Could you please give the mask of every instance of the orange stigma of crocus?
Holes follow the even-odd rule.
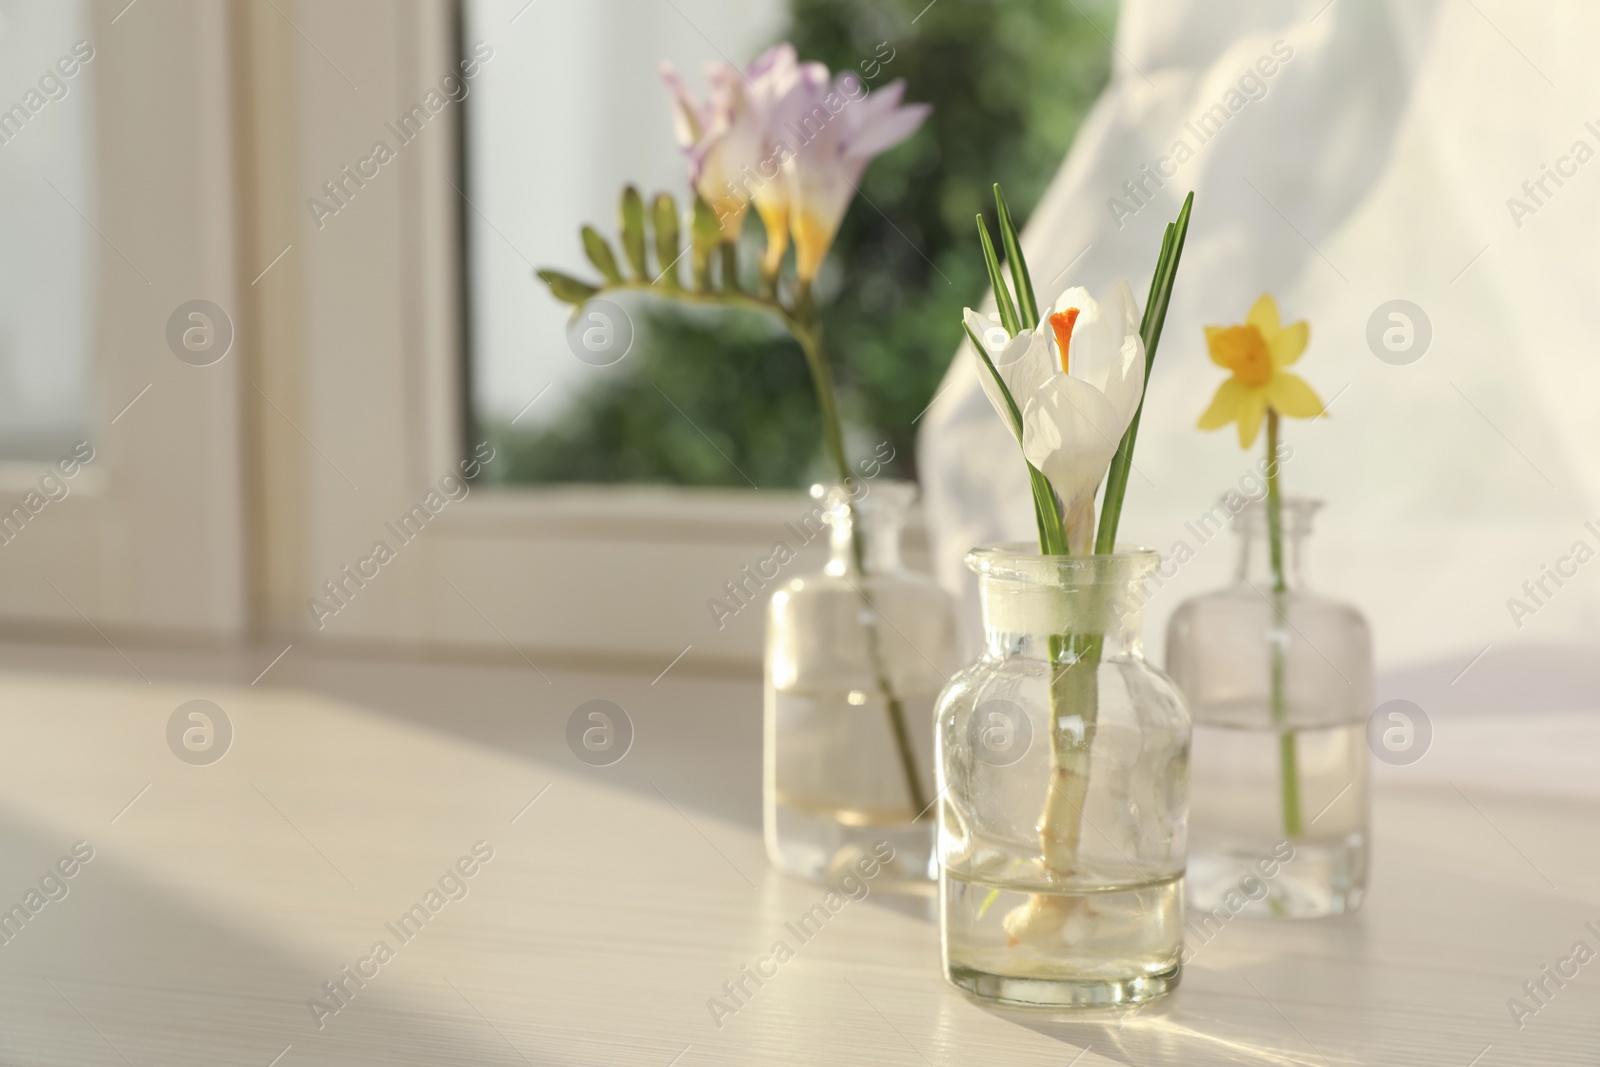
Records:
[[[1080,309],[1072,307],[1063,312],[1051,315],[1049,319],[1059,348],[1061,365],[1064,373],[1070,373],[1068,364],[1070,343],[1075,323],[1080,313]]]

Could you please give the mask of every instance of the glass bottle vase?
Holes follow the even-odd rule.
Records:
[[[1200,934],[1238,914],[1300,918],[1338,914],[1358,907],[1364,894],[1368,862],[1368,751],[1365,731],[1372,700],[1371,634],[1357,610],[1309,591],[1303,580],[1305,545],[1318,502],[1287,498],[1282,505],[1281,562],[1273,567],[1265,502],[1251,503],[1232,520],[1241,547],[1236,580],[1228,587],[1184,602],[1169,620],[1167,670],[1185,693],[1195,720],[1189,892],[1193,928]]]
[[[1181,969],[1190,721],[1179,690],[1143,657],[1140,631],[1143,584],[1159,563],[1155,552],[1133,548],[1101,556],[1043,557],[1021,545],[975,550],[966,562],[979,576],[986,646],[979,660],[955,676],[939,700],[937,728],[940,796],[941,940],[946,979],[975,998],[1010,1006],[1060,1009],[1140,1003],[1175,988]]]
[[[958,661],[953,599],[928,576],[905,568],[900,555],[901,530],[916,493],[914,485],[881,480],[854,484],[854,495],[837,487],[812,489],[819,504],[798,526],[807,539],[828,526],[831,556],[823,572],[795,578],[776,589],[769,603],[765,659],[764,834],[769,860],[780,869],[816,880],[834,881],[886,840],[895,853],[877,879],[926,884],[933,876],[932,708],[938,693]]]

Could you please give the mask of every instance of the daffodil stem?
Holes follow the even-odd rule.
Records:
[[[885,663],[879,624],[880,614],[865,588],[868,576],[860,513],[850,504],[850,529],[852,562],[857,582],[855,589],[865,609],[867,651],[879,694],[883,701],[906,787],[913,820],[924,817],[928,805],[917,767],[903,704],[894,688]],[[802,287],[792,319],[793,334],[802,348],[817,396],[822,421],[825,446],[839,479],[841,490],[851,497],[854,479],[845,450],[842,426],[832,373],[824,350],[820,323],[816,321],[809,287]]]
[[[1283,821],[1285,833],[1292,837],[1300,835],[1302,827],[1296,739],[1288,721],[1285,644],[1274,635],[1270,642],[1270,695],[1272,720],[1280,732],[1279,740]],[[1286,610],[1288,589],[1284,556],[1281,485],[1278,466],[1279,414],[1269,408],[1266,419],[1267,426],[1266,443],[1267,518],[1270,564],[1273,578],[1272,599],[1275,615],[1273,631],[1281,631],[1287,624]]]

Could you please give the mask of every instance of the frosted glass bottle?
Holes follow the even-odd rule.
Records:
[[[859,484],[855,501],[837,487],[812,491],[824,501],[832,555],[823,572],[795,578],[776,589],[769,604],[765,662],[765,742],[764,831],[769,860],[779,868],[809,878],[832,881],[885,841],[894,850],[877,879],[926,884],[935,876],[932,714],[935,698],[959,662],[953,600],[931,577],[905,568],[900,553],[902,528],[917,491],[912,484],[881,481]]]
[[[1166,994],[1179,982],[1184,946],[1183,915],[1190,721],[1179,691],[1142,653],[1142,588],[1159,561],[1156,552],[1132,548],[1109,556],[1043,557],[1026,545],[975,549],[967,562],[979,575],[986,645],[980,659],[954,677],[939,703],[941,941],[946,978],[977,999],[1019,1007],[1090,1008],[1140,1003]]]
[[[1372,661],[1370,629],[1358,610],[1309,590],[1303,577],[1306,548],[1318,502],[1288,498],[1283,504],[1284,588],[1278,592],[1270,563],[1265,504],[1252,504],[1233,519],[1241,553],[1234,583],[1183,603],[1169,621],[1166,670],[1185,692],[1194,720],[1188,888],[1191,931],[1200,923],[1198,937],[1241,913],[1283,917],[1313,917],[1342,913],[1360,906],[1367,879],[1369,828],[1367,720],[1372,708]]]

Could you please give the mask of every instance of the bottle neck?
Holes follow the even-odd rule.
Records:
[[[905,515],[899,510],[868,506],[846,504],[837,506],[829,511],[830,535],[830,561],[827,567],[828,574],[884,574],[902,569],[901,536]]]
[[[1096,642],[1100,660],[1143,658],[1142,636],[1138,628],[1109,631],[1090,635],[1061,635],[1032,631],[1009,630],[1004,628],[985,627],[986,655],[995,659],[1019,658],[1036,659],[1067,667],[1085,653],[1090,637]]]
[[[989,576],[980,577],[980,595],[988,655],[1000,658],[1024,657],[1066,665],[1096,649],[1101,659],[1142,657],[1142,610],[1145,590],[1142,574],[1138,581],[1091,582],[1080,585],[1018,581],[1009,577]]]
[[[1240,552],[1236,577],[1239,582],[1248,583],[1264,593],[1278,589],[1279,573],[1281,567],[1282,588],[1286,591],[1302,591],[1306,586],[1304,568],[1307,534],[1305,530],[1290,530],[1286,522],[1280,539],[1281,555],[1279,563],[1275,565],[1270,537],[1264,524],[1248,526],[1239,531]]]

